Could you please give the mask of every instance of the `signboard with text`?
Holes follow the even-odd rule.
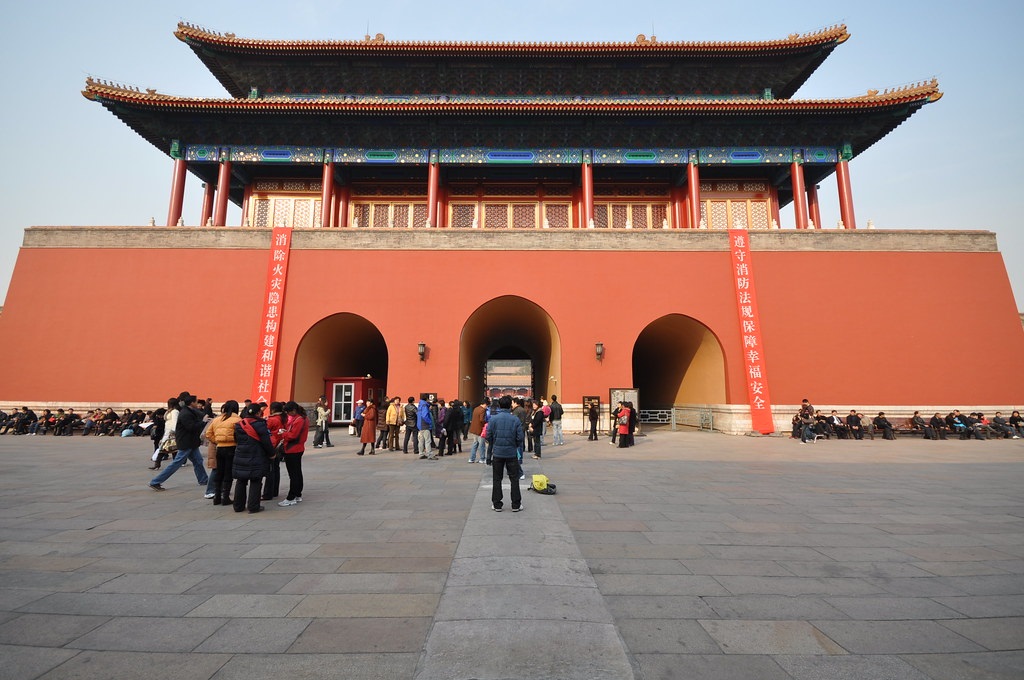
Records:
[[[273,228],[271,239],[271,244],[263,303],[263,307],[252,390],[252,400],[257,403],[263,402],[269,404],[272,400],[278,354],[278,345],[284,302],[284,296],[290,252],[291,228]]]
[[[752,429],[763,434],[773,433],[774,429],[765,363],[765,355],[762,341],[756,295],[751,262],[748,232],[744,229],[731,229],[729,233],[730,251],[736,295],[748,396],[751,410]]]

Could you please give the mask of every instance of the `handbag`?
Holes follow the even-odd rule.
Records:
[[[160,451],[164,453],[172,454],[177,453],[178,449],[175,437],[172,433],[163,443],[160,448]]]

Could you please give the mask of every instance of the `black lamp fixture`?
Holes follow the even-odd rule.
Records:
[[[426,347],[425,342],[419,342],[417,348],[418,356],[421,361],[425,361]]]
[[[595,342],[595,356],[598,361],[602,361],[604,353],[604,346],[602,342]]]

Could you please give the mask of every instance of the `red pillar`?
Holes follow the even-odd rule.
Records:
[[[214,214],[214,226],[226,226],[227,207],[230,192],[231,160],[222,160],[219,169],[217,187],[217,193]]]
[[[212,216],[215,193],[214,186],[208,182],[203,184],[203,198],[200,222],[200,226],[206,226]]]
[[[334,225],[338,227],[345,227],[349,226],[348,217],[351,189],[347,186],[343,184],[336,193],[337,199],[337,203],[334,212]]]
[[[582,210],[583,224],[584,228],[588,228],[594,216],[594,198],[593,175],[593,168],[588,159],[584,161],[582,168],[582,176],[581,180],[582,188]]]
[[[696,163],[691,162],[687,164],[687,201],[689,228],[697,230],[700,226],[700,194],[699,175],[698,168]]]
[[[182,215],[186,172],[186,161],[183,159],[175,159],[173,168],[171,192],[169,208],[167,220],[167,226],[176,226]]]
[[[808,214],[805,185],[802,164],[794,161],[791,165],[792,191],[794,207],[795,225],[797,229],[808,229]]]
[[[435,162],[431,162],[428,167],[428,191],[427,195],[428,209],[428,214],[427,221],[430,227],[437,227],[439,187],[439,165]]]
[[[685,204],[685,191],[680,187],[674,187],[671,191],[670,195],[671,205],[671,228],[679,229],[684,227]]]
[[[324,163],[323,167],[322,184],[321,219],[321,227],[326,228],[333,226],[332,217],[334,178],[334,165],[331,161]]]
[[[816,185],[812,184],[807,186],[807,195],[809,210],[809,216],[816,229],[821,229],[823,226],[821,219],[819,202]]]
[[[854,210],[848,165],[848,161],[844,160],[837,163],[836,169],[839,198],[840,216],[844,226],[847,229],[856,229]]]

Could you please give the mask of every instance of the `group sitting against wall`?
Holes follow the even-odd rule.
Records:
[[[923,435],[926,440],[946,440],[950,435],[963,439],[1017,439],[1024,435],[1024,419],[1016,409],[1007,420],[997,411],[990,421],[983,413],[975,412],[966,415],[955,409],[944,416],[937,411],[928,421],[917,411],[903,422],[895,425],[880,411],[876,417],[867,417],[853,408],[845,418],[833,410],[827,415],[815,410],[805,398],[799,411],[793,416],[791,437],[805,443],[812,443],[819,439],[852,439],[863,440],[866,436],[873,440],[876,434],[887,440],[895,440],[898,434]]]
[[[69,436],[78,433],[84,436],[149,436],[155,424],[154,411],[133,410],[126,408],[120,414],[115,412],[113,408],[97,408],[82,414],[77,413],[74,408],[59,408],[54,412],[47,408],[38,414],[27,406],[23,406],[19,409],[12,409],[10,413],[0,410],[0,434],[25,435],[34,436],[50,433],[54,436]]]

